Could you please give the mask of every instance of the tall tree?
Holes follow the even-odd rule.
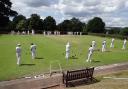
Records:
[[[82,23],[79,19],[73,18],[69,20],[64,20],[62,23],[58,24],[58,29],[61,31],[68,32],[66,31],[71,31],[78,32],[83,31],[83,27],[85,26],[85,23]]]
[[[56,30],[56,22],[54,18],[50,16],[49,16],[45,18],[43,22],[44,26],[44,30],[48,31],[52,31]]]
[[[72,29],[71,27],[72,31],[77,32],[75,31],[81,32],[83,28],[83,27],[85,24],[80,21],[80,20],[75,18],[74,16],[70,21],[71,21]]]
[[[93,19],[89,20],[89,22],[87,24],[87,31],[90,32],[99,33],[103,33],[105,30],[105,24],[102,20],[102,19],[98,17],[94,17]]]
[[[13,20],[13,29],[16,29],[17,28],[17,24],[22,20],[26,20],[26,17],[22,15],[18,15],[14,17]]]
[[[21,30],[25,30],[26,28],[26,20],[20,20],[16,26],[16,29]]]
[[[71,31],[73,30],[71,30],[72,28],[72,24],[70,20],[65,20],[59,24],[58,25],[59,30],[64,32]]]
[[[44,29],[43,28],[43,22],[41,18],[40,20],[40,16],[37,14],[32,14],[30,18],[29,20],[28,18],[29,25],[29,29],[40,30]]]
[[[86,23],[83,23],[82,30],[82,32],[85,32],[83,33],[87,32],[86,25]]]
[[[14,16],[18,15],[17,14],[17,12],[11,9],[12,3],[11,4],[10,0],[0,0],[0,27],[4,27],[8,25],[9,19],[9,17]]]
[[[121,35],[128,36],[128,27],[126,27],[122,29],[121,28],[120,33]]]

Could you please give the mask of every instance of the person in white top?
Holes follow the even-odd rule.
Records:
[[[126,45],[127,41],[125,38],[124,40],[122,49],[126,49]]]
[[[32,43],[31,42],[30,50],[31,48],[31,53],[32,59],[35,59],[36,55],[36,45]]]
[[[28,29],[27,33],[29,36],[30,33]]]
[[[106,41],[105,39],[102,43],[102,52],[106,51]]]
[[[44,37],[46,34],[45,30],[43,33]]]
[[[95,51],[96,44],[95,40],[92,41],[92,46]]]
[[[91,62],[92,61],[91,57],[94,50],[92,46],[91,44],[88,50],[88,56],[86,62]]]
[[[110,45],[110,48],[114,48],[114,41],[115,39],[113,37]]]
[[[22,45],[18,44],[17,43],[16,49],[16,53],[17,61],[17,65],[20,65],[21,55],[21,47],[20,46]]]
[[[69,59],[70,51],[70,45],[69,41],[66,45],[66,53],[65,58],[68,59]]]
[[[34,29],[33,31],[32,29],[32,35],[36,34],[35,33]]]

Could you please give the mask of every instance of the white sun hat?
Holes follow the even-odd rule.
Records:
[[[17,46],[21,46],[21,44],[17,44]]]

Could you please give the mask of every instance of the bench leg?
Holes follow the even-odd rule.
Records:
[[[68,82],[66,80],[66,87],[68,87]]]
[[[91,77],[90,80],[93,81],[93,77]]]

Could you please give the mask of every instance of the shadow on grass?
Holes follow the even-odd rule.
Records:
[[[45,59],[42,57],[37,57],[34,59]]]
[[[82,80],[70,82],[69,87],[74,87],[79,86],[88,85],[100,82],[100,80],[98,80],[94,78],[92,78],[94,79],[89,81],[85,80]]]
[[[98,63],[96,62],[100,62],[102,61],[94,60],[91,62]]]
[[[104,52],[113,52],[111,50],[107,50]]]
[[[77,55],[73,56],[72,56],[68,59],[77,59],[79,58],[75,56]]]
[[[96,49],[93,51],[100,51],[100,49]]]
[[[20,64],[20,66],[34,66],[36,64]]]

